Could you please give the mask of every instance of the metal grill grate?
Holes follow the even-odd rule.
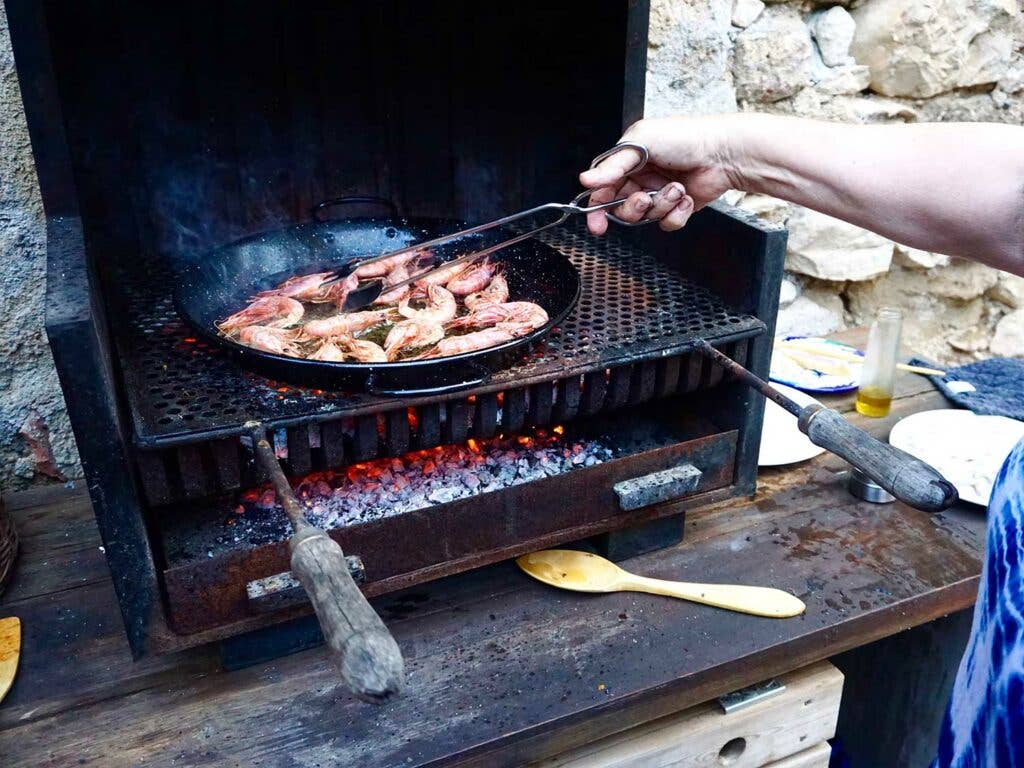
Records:
[[[255,418],[269,425],[289,426],[303,420],[347,417],[395,409],[396,401],[362,393],[328,392],[276,382],[240,368],[233,358],[195,338],[173,309],[166,274],[155,268],[137,266],[116,279],[127,292],[126,321],[118,325],[118,347],[138,444],[144,448],[195,443],[241,433],[245,422]],[[628,361],[653,360],[686,350],[697,338],[726,342],[763,333],[765,325],[753,316],[731,312],[714,294],[684,279],[651,256],[628,245],[613,234],[603,239],[591,238],[579,225],[544,234],[547,242],[565,253],[580,270],[583,287],[580,302],[566,321],[514,367],[499,373],[474,392],[482,394],[609,368]]]

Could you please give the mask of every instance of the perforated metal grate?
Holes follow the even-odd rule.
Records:
[[[361,393],[329,392],[273,381],[241,368],[232,357],[196,338],[175,312],[169,294],[167,273],[150,264],[118,275],[117,280],[126,293],[125,322],[116,324],[118,348],[137,440],[143,447],[195,442],[242,432],[244,422],[255,418],[269,425],[293,424],[302,419],[359,414],[396,407],[394,400]],[[755,317],[730,311],[718,298],[612,234],[600,239],[588,236],[581,226],[567,226],[544,235],[544,241],[566,254],[581,272],[582,292],[578,305],[566,320],[511,369],[495,374],[478,392],[488,392],[613,366],[624,361],[655,359],[687,349],[695,340],[726,341],[762,334],[766,326]]]

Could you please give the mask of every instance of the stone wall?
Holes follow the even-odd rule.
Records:
[[[861,0],[857,2],[763,2],[759,0],[651,0],[646,109],[647,116],[743,111],[791,114],[856,123],[932,121],[988,121],[1024,124],[1024,25],[1020,3],[1010,0]],[[825,333],[870,321],[883,303],[902,306],[905,310],[905,339],[915,350],[945,364],[991,355],[1024,356],[1024,279],[976,264],[903,247],[846,223],[760,195],[732,196],[737,204],[790,228],[779,332]]]
[[[45,222],[12,54],[4,7],[0,4],[0,350],[0,487],[3,491],[19,488],[36,481],[52,481],[80,475],[74,442],[43,327],[45,290]]]

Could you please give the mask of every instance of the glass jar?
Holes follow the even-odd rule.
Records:
[[[870,329],[861,377],[856,399],[856,410],[863,415],[871,417],[883,417],[889,415],[894,390],[897,359],[899,353],[902,315],[899,309],[885,307],[880,309],[877,317]]]

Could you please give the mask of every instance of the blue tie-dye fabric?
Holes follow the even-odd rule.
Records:
[[[1024,570],[1024,444],[1023,440],[1007,458],[996,481],[988,512],[987,553],[973,619],[972,633],[960,665],[944,722],[934,768],[995,768],[1024,767]]]

